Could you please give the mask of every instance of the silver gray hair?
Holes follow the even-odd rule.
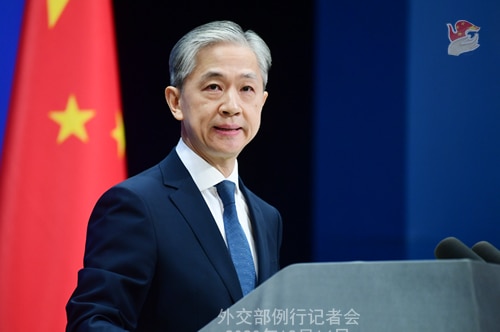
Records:
[[[263,86],[266,87],[268,78],[268,72],[271,66],[272,61],[270,49],[261,37],[251,30],[243,31],[239,25],[230,21],[215,21],[200,26],[192,30],[182,37],[174,46],[170,54],[169,62],[170,78],[170,84],[181,89],[185,79],[194,69],[196,65],[196,56],[201,49],[208,46],[219,43],[230,43],[249,47],[255,53],[263,80]]]

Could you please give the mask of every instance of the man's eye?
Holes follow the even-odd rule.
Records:
[[[207,86],[207,89],[210,90],[218,90],[219,88],[220,87],[216,84],[211,84]]]
[[[253,91],[253,87],[249,86],[244,86],[242,89],[242,91],[247,92]]]

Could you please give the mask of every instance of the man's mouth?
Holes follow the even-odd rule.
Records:
[[[236,131],[242,128],[238,127],[219,127],[215,126],[215,129],[223,131]]]

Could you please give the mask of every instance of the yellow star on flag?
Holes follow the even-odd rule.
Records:
[[[46,0],[47,2],[47,8],[48,18],[49,28],[53,28],[62,14],[63,11],[66,7],[69,1],[70,0]]]
[[[123,157],[125,153],[125,140],[124,125],[122,116],[120,112],[118,112],[115,117],[116,123],[116,127],[112,130],[111,135],[117,142],[118,153],[119,157]]]
[[[84,124],[95,116],[95,110],[80,110],[77,103],[75,95],[70,95],[67,104],[66,109],[62,111],[53,111],[49,112],[49,117],[61,126],[59,132],[57,139],[57,143],[63,143],[69,136],[74,135],[82,141],[87,143],[88,137]]]

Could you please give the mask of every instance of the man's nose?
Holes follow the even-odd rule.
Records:
[[[224,97],[222,104],[221,104],[219,109],[222,114],[228,116],[232,116],[240,113],[242,110],[240,103],[240,100],[237,92],[233,90],[228,90],[230,91],[227,91]]]

